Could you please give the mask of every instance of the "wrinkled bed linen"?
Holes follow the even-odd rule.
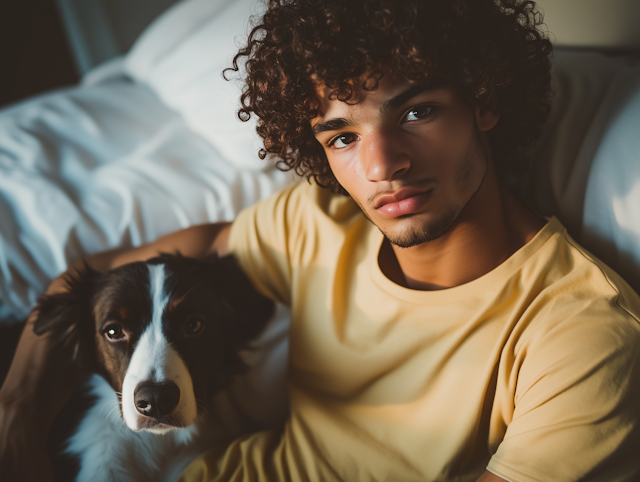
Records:
[[[213,221],[233,219],[240,209],[292,182],[293,176],[271,169],[262,169],[256,156],[256,169],[235,165],[224,158],[216,148],[186,126],[181,116],[163,105],[151,91],[124,78],[118,78],[107,82],[44,95],[0,112],[0,279],[1,316],[24,316],[51,279],[66,269],[69,263],[84,255],[117,246],[135,246],[189,225]]]

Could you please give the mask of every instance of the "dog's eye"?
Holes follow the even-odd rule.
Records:
[[[114,341],[118,341],[124,339],[125,335],[122,329],[119,325],[115,324],[110,324],[105,328],[104,333],[106,337],[110,340]]]
[[[204,330],[205,325],[203,321],[200,317],[194,316],[187,320],[184,328],[186,336],[196,336],[201,334]]]

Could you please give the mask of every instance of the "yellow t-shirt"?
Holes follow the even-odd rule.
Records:
[[[254,434],[208,452],[191,465],[181,480],[194,481],[474,481],[486,468],[510,481],[633,481],[640,473],[640,299],[617,275],[578,246],[554,218],[533,239],[494,270],[467,284],[440,291],[415,291],[393,284],[380,270],[377,259],[383,237],[348,198],[333,196],[316,186],[304,183],[283,191],[240,214],[229,237],[231,249],[260,291],[292,307],[289,371],[291,415],[283,429]]]

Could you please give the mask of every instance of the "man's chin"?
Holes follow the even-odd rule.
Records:
[[[409,225],[402,227],[398,226],[395,230],[384,230],[378,226],[383,235],[388,239],[390,243],[400,248],[410,248],[436,240],[446,234],[454,226],[459,214],[459,210],[455,207],[451,207],[448,211],[441,215],[438,219],[427,221],[416,226],[419,216],[412,217],[407,219]]]

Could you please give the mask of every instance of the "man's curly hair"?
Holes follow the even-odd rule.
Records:
[[[413,83],[424,81],[430,72],[444,70],[454,86],[475,106],[500,112],[500,120],[490,133],[492,152],[499,171],[503,177],[518,171],[522,163],[522,152],[538,138],[550,110],[550,62],[551,44],[541,30],[543,18],[533,1],[525,0],[269,0],[267,11],[251,31],[247,44],[234,58],[232,70],[239,71],[239,62],[245,61],[246,79],[238,115],[243,120],[248,120],[252,113],[259,117],[257,131],[265,143],[259,157],[277,157],[279,167],[316,180],[318,184],[338,192],[344,192],[331,171],[323,149],[314,136],[310,123],[317,114],[317,86],[322,83],[332,90],[331,98],[352,102],[357,89],[374,90],[386,71]],[[354,80],[362,83],[354,87]]]

